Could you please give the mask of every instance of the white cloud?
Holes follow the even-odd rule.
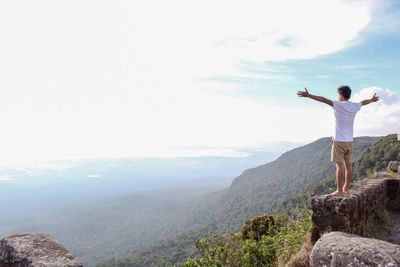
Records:
[[[0,175],[0,184],[2,182],[6,182],[14,180],[12,178],[8,176],[4,176]]]
[[[136,60],[146,70],[176,72],[183,73],[190,76],[197,75],[203,76],[221,74],[228,74],[235,75],[239,74],[235,66],[241,60],[260,62],[271,60],[304,59],[335,52],[344,48],[354,41],[358,34],[370,21],[369,13],[372,5],[370,1],[359,1],[357,4],[339,0],[327,1],[310,0],[302,1],[264,1],[260,0],[244,1],[189,1],[185,0],[161,1],[155,0],[137,3],[132,5],[142,12],[132,18],[131,25],[141,25],[134,28],[132,39],[133,50],[141,52],[134,55]]]
[[[85,176],[88,178],[103,178],[103,175],[101,174],[90,174]]]
[[[375,93],[381,98],[378,102],[363,106],[360,112],[357,116],[355,128],[355,134],[360,135],[385,135],[393,133],[400,133],[400,100],[398,94],[395,92],[390,90],[377,87],[371,87],[367,88],[363,88],[353,96],[354,101],[361,101],[365,99],[370,99]]]
[[[82,100],[86,105],[71,101],[63,108],[63,102],[46,105],[48,98],[36,99],[34,113],[32,103],[16,108],[8,106],[8,111],[3,105],[2,110],[10,115],[3,118],[3,123],[9,130],[2,133],[3,137],[0,141],[2,149],[1,156],[2,160],[21,159],[76,158],[83,157],[144,156],[183,155],[173,147],[193,146],[234,148],[281,140],[292,140],[296,141],[311,140],[328,133],[325,129],[330,126],[325,114],[321,111],[322,107],[314,105],[307,108],[299,108],[260,103],[219,94],[200,88],[196,89],[195,84],[187,84],[192,90],[150,91],[136,92],[123,98],[116,97],[102,103],[91,103],[88,98]],[[227,155],[228,149],[213,150],[206,153]],[[68,109],[67,105],[76,105],[76,109]],[[194,155],[205,153],[200,151],[192,151]],[[319,122],[315,128],[315,121]]]
[[[70,1],[66,2],[54,1],[26,1],[22,3],[2,2],[0,8],[0,31],[5,41],[0,46],[8,54],[2,55],[9,63],[8,68],[17,68],[21,71],[37,68],[29,78],[35,80],[36,75],[53,75],[65,77],[65,71],[77,81],[87,78],[94,79],[106,75],[108,79],[113,79],[116,71],[124,71],[116,68],[124,68],[132,74],[139,75],[145,71],[152,71],[156,74],[176,75],[193,77],[220,74],[238,74],[234,66],[241,60],[258,61],[310,58],[340,50],[354,41],[358,34],[370,22],[371,1],[350,2],[341,0],[320,1],[316,0],[292,1],[288,0],[274,1],[253,0],[249,1],[209,0],[200,1],[186,0],[150,0],[146,1]],[[93,83],[86,81],[86,86]]]
[[[385,89],[374,86],[371,87],[365,88],[364,88],[357,92],[353,95],[353,99],[356,101],[361,101],[366,99],[370,99],[375,93],[380,98],[379,102],[377,102],[378,106],[398,105],[400,101],[400,100],[396,92],[388,89]]]
[[[0,160],[5,161],[36,159],[54,159],[101,156],[171,155],[170,147],[189,146],[234,147],[279,140],[310,140],[330,133],[329,117],[322,107],[298,109],[271,104],[263,104],[222,95],[214,92],[226,90],[230,85],[200,80],[211,76],[222,75],[243,76],[236,66],[242,60],[261,62],[269,60],[302,59],[335,52],[351,44],[370,21],[371,1],[348,2],[339,0],[273,1],[194,1],[182,0],[162,1],[1,1],[0,6],[0,34],[2,38],[0,45],[0,89],[0,117],[2,124]]]

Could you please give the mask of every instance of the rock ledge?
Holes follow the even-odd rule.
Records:
[[[369,219],[377,212],[388,210],[395,212],[400,212],[400,179],[391,176],[386,173],[380,173],[373,179],[367,180],[351,189],[349,195],[340,197],[326,195],[316,196],[312,198],[311,204],[313,213],[312,218],[313,222],[312,237],[311,237],[313,244],[320,238],[322,234],[333,231],[340,231],[363,236],[368,226]]]
[[[310,266],[314,267],[325,266],[333,266],[337,267],[352,266],[388,266],[395,267],[400,266],[400,246],[395,244],[372,238],[366,238],[342,232],[330,232],[330,233],[323,235],[314,246],[310,259]]]
[[[0,240],[0,267],[59,267],[63,266],[68,267],[82,267],[75,256],[74,257],[71,253],[48,234],[30,233],[21,233],[12,235]]]

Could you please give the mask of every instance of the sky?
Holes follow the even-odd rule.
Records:
[[[400,2],[393,0],[361,0],[245,1],[209,0],[87,1],[0,1],[0,163],[39,160],[115,157],[158,157],[215,155],[228,156],[240,156],[243,149],[263,148],[274,142],[294,142],[305,143],[334,134],[334,114],[330,107],[307,99],[297,97],[296,92],[306,86],[311,93],[337,99],[336,87],[349,84],[353,91],[352,102],[370,98],[376,92],[382,101],[362,108],[355,121],[355,136],[370,135],[383,135],[400,132],[400,53]]]

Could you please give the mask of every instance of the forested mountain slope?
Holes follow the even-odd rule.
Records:
[[[331,138],[322,138],[314,142],[287,152],[274,161],[245,171],[233,181],[230,187],[220,191],[209,194],[193,203],[189,203],[185,209],[190,209],[190,219],[182,218],[186,222],[191,221],[198,225],[198,231],[194,230],[178,236],[174,239],[166,240],[152,246],[131,252],[127,255],[111,259],[99,265],[103,267],[114,266],[156,266],[169,265],[185,260],[188,256],[196,254],[193,241],[197,239],[213,233],[223,233],[237,230],[248,219],[258,214],[271,213],[272,209],[277,209],[282,203],[287,204],[284,200],[300,195],[305,190],[309,189],[333,174],[335,169],[334,165],[330,160]],[[381,138],[377,137],[359,137],[354,139],[354,151],[353,158],[357,159],[365,151]]]
[[[334,172],[335,166],[330,160],[331,142],[331,138],[323,138],[306,145],[289,151],[283,154],[276,160],[266,164],[245,171],[233,181],[229,188],[219,193],[217,199],[210,199],[215,203],[209,203],[209,206],[216,210],[215,215],[215,219],[220,225],[219,230],[230,231],[237,229],[246,220],[252,216],[270,211],[272,207],[278,205],[287,198],[301,193],[307,188],[326,178]],[[356,160],[360,154],[367,149],[380,138],[375,137],[359,137],[354,139],[354,150],[353,156]]]
[[[325,179],[298,196],[291,198],[291,202],[286,201],[282,204],[293,204],[291,205],[281,206],[281,212],[271,216],[267,214],[253,217],[244,224],[239,232],[220,235],[211,235],[195,243],[201,256],[188,258],[181,267],[209,266],[307,266],[311,250],[310,233],[312,229],[311,211],[302,205],[311,201],[311,196],[331,192],[337,187],[334,181],[335,175],[330,175]],[[355,172],[353,176],[352,186],[360,188],[356,181],[362,180],[365,186],[370,179],[379,179],[380,175],[376,173],[386,169],[390,161],[400,161],[400,142],[396,135],[387,135],[362,153],[354,163]],[[368,219],[369,223],[380,227],[385,220],[383,215],[376,215]],[[287,220],[287,210],[296,211],[297,215]],[[375,237],[376,230],[366,230],[368,237]],[[370,200],[374,202],[377,196],[371,196]],[[390,236],[394,235],[392,230],[388,230]],[[369,202],[367,201],[366,206],[359,209],[367,208]],[[293,210],[296,205],[301,209]],[[395,175],[395,172],[389,171],[389,174]],[[378,204],[378,211],[383,212]],[[375,181],[369,185],[377,185]],[[356,196],[363,198],[360,194]]]
[[[387,168],[389,161],[400,161],[400,142],[397,138],[397,134],[391,134],[382,138],[366,149],[364,151],[353,163],[353,170],[352,183],[361,179],[367,178],[376,172]],[[333,173],[317,183],[310,185],[300,194],[287,199],[278,205],[275,206],[276,210],[287,212],[294,214],[297,207],[310,206],[311,196],[325,194],[331,192],[336,189],[335,174]]]

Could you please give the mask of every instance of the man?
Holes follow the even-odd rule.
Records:
[[[360,107],[378,101],[379,97],[375,95],[370,99],[364,100],[360,102],[353,102],[349,101],[351,94],[351,90],[349,86],[342,86],[338,88],[338,101],[333,101],[321,96],[311,95],[305,87],[305,91],[298,91],[297,95],[300,97],[307,97],[312,99],[329,105],[333,107],[335,118],[335,134],[333,138],[331,153],[331,161],[336,162],[336,174],[337,190],[330,195],[341,196],[347,194],[348,192],[352,174],[352,160],[353,138],[353,129],[355,114],[362,108]]]

